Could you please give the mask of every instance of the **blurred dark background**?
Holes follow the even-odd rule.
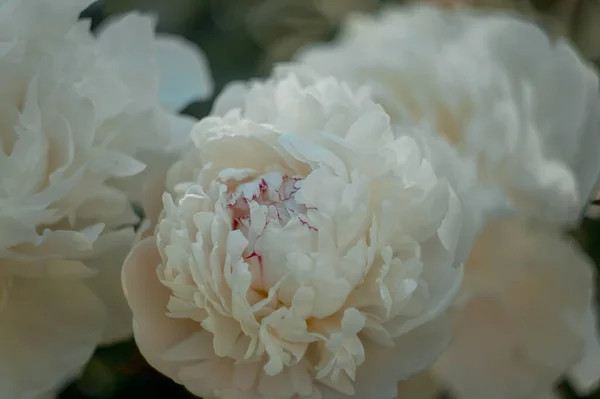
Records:
[[[207,55],[215,82],[215,94],[212,99],[190,105],[184,112],[200,118],[209,113],[213,100],[228,81],[263,76],[268,73],[273,63],[287,60],[302,46],[312,42],[329,40],[334,37],[345,16],[352,12],[375,10],[384,3],[399,3],[393,0],[104,0],[97,2],[82,14],[82,18],[91,18],[94,28],[110,16],[133,10],[154,13],[158,18],[158,31],[178,34],[197,44]],[[132,342],[126,342],[118,345],[97,350],[80,379],[67,387],[61,395],[60,399],[178,399],[195,398],[183,388],[153,370],[143,359]],[[555,0],[463,0],[479,7],[510,8],[533,15],[553,33],[569,35],[587,57],[594,60],[600,59],[600,1]],[[587,219],[574,235],[596,263],[600,265],[600,221]],[[600,399],[600,392],[584,398],[576,396],[566,380],[557,385],[557,391],[564,399]]]

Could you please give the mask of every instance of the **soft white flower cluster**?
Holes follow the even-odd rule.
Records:
[[[189,102],[211,95],[212,86],[205,59],[188,44],[172,37],[154,37],[154,20],[134,13],[107,23],[94,37],[88,22],[77,17],[92,0],[0,0],[0,310],[0,399],[31,399],[50,394],[79,372],[96,346],[127,338],[132,332],[143,355],[154,367],[199,396],[244,399],[430,398],[431,390],[422,391],[422,375],[439,390],[449,390],[459,399],[539,399],[566,372],[583,391],[598,383],[600,360],[591,263],[561,232],[576,224],[597,185],[600,172],[600,96],[597,76],[564,40],[551,41],[539,28],[513,16],[419,6],[387,9],[377,15],[350,18],[337,42],[305,49],[293,64],[278,66],[266,80],[232,83],[219,95],[210,114],[198,122],[175,114]],[[136,232],[132,202],[142,203],[152,228]],[[120,277],[130,309],[125,306]]]
[[[124,265],[123,284],[134,315],[134,334],[142,352],[154,367],[200,396],[230,399],[314,399],[426,397],[415,389],[414,380],[402,381],[432,365],[432,379],[461,398],[530,399],[549,392],[560,375],[570,370],[582,388],[589,388],[600,374],[594,306],[592,265],[559,231],[576,223],[595,186],[600,172],[600,101],[597,76],[564,41],[551,42],[538,27],[507,15],[418,7],[385,10],[381,15],[350,20],[339,41],[305,50],[298,58],[299,63],[278,67],[266,81],[231,83],[218,98],[211,114],[193,127],[188,150],[155,185],[151,198],[145,198],[156,232],[137,245]]]
[[[28,399],[48,394],[78,374],[98,344],[114,342],[131,336],[131,315],[119,285],[122,263],[136,238],[132,226],[138,221],[131,204],[140,181],[133,179],[146,168],[139,155],[155,154],[160,157],[163,148],[175,150],[176,134],[187,133],[188,120],[173,114],[188,102],[211,95],[212,84],[203,58],[192,46],[172,37],[154,38],[154,19],[136,14],[130,14],[107,23],[96,38],[90,31],[90,21],[78,19],[91,0],[1,0],[0,5],[0,217],[0,397],[4,399]],[[119,188],[124,184],[131,188],[127,193]]]

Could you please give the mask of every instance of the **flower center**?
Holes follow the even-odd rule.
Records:
[[[295,197],[302,184],[303,178],[299,177],[293,177],[272,173],[246,183],[240,184],[231,195],[228,206],[232,211],[232,217],[233,229],[240,229],[248,239],[251,221],[257,222],[259,220],[252,220],[252,213],[257,210],[266,211],[266,223],[275,222],[282,226],[286,225],[292,217],[306,213],[306,207],[297,203]]]
[[[248,245],[244,255],[251,267],[253,278],[253,288],[260,291],[267,290],[280,276],[274,268],[281,269],[290,245],[295,245],[299,230],[305,236],[307,228],[309,232],[316,232],[317,228],[311,224],[307,213],[310,208],[299,201],[297,195],[302,187],[303,177],[293,177],[283,174],[274,172],[265,174],[253,180],[238,185],[228,198],[227,205],[231,212],[232,222],[232,229],[241,231],[248,241]],[[270,263],[273,267],[265,272],[265,263]]]

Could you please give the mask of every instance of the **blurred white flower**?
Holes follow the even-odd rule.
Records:
[[[434,362],[450,339],[444,312],[461,283],[462,268],[457,249],[470,246],[461,204],[449,181],[438,176],[414,139],[394,133],[387,114],[362,90],[355,91],[336,80],[297,70],[280,73],[263,83],[230,86],[218,100],[212,116],[202,119],[192,131],[193,146],[168,172],[163,211],[155,235],[137,245],[123,267],[123,283],[134,316],[134,332],[139,348],[153,366],[201,397],[221,396],[228,399],[295,398],[394,398],[397,381],[418,372]]]
[[[133,14],[109,24],[97,39],[89,32],[89,21],[78,21],[79,13],[92,2],[85,0],[9,0],[0,2],[0,292],[0,398],[27,399],[56,388],[79,371],[98,343],[122,339],[131,334],[130,315],[119,287],[120,267],[134,240],[132,225],[137,220],[126,194],[112,183],[140,174],[145,165],[136,157],[141,151],[154,152],[171,144],[180,119],[159,104],[159,95],[173,109],[192,99],[207,95],[211,85],[206,80],[206,68],[190,46],[169,38],[154,40],[153,19]],[[198,80],[182,93],[180,83],[159,82],[159,76],[190,78],[193,72]],[[170,64],[157,62],[157,56],[168,54]],[[186,67],[178,67],[179,59],[189,63]]]
[[[510,200],[515,211],[562,225],[576,220],[589,200],[600,173],[600,158],[596,155],[600,144],[600,105],[597,76],[564,40],[551,41],[534,25],[502,13],[489,14],[461,9],[445,10],[427,6],[416,6],[404,8],[390,8],[375,16],[358,16],[349,20],[337,42],[306,48],[298,56],[299,60],[325,73],[340,77],[356,84],[370,84],[376,96],[397,124],[427,124],[465,156],[477,160],[479,180],[485,183],[499,185]]]
[[[548,392],[559,377],[568,372],[576,387],[583,391],[592,387],[598,380],[600,346],[596,333],[596,321],[594,302],[594,265],[579,251],[576,244],[556,233],[522,220],[508,220],[488,225],[475,245],[471,256],[466,265],[465,277],[459,300],[453,309],[455,338],[449,348],[431,370],[433,377],[460,399],[529,399],[541,397]],[[413,399],[426,399],[430,397],[414,390],[418,387],[410,381],[401,384]],[[579,362],[583,353],[585,361]]]

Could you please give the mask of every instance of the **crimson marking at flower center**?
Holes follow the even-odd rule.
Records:
[[[273,171],[251,181],[240,184],[235,188],[226,204],[231,213],[232,221],[232,230],[240,230],[248,240],[246,260],[256,259],[259,264],[261,279],[263,275],[263,255],[255,249],[255,244],[261,237],[270,223],[277,222],[280,227],[284,227],[292,220],[297,220],[311,231],[319,231],[316,226],[311,225],[307,213],[308,209],[315,210],[317,209],[297,202],[296,196],[301,188],[304,178],[296,176],[291,177]],[[257,224],[263,224],[262,229],[257,229]]]

